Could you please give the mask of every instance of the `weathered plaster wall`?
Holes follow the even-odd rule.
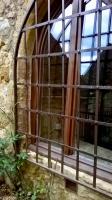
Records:
[[[30,3],[30,0],[0,0],[0,109],[0,138],[5,132],[5,128],[8,128],[10,124],[9,121],[13,119],[13,110],[14,106],[13,99],[13,62],[15,46],[17,39],[18,34],[23,18],[24,14],[26,13],[27,7]],[[56,176],[54,178],[53,188],[52,199],[55,200],[63,200],[61,199],[70,200],[109,200],[111,199],[104,196],[87,189],[81,186],[79,186],[79,188],[78,193],[73,192],[65,188],[65,184],[64,179]],[[45,179],[45,180],[49,181],[51,176],[47,171],[40,168],[35,165],[29,163],[25,169],[24,172],[24,177],[27,182],[34,182],[38,181],[39,177],[43,175]],[[4,115],[3,110],[5,111],[10,118],[10,119],[9,119]]]

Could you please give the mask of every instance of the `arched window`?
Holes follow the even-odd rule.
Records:
[[[33,149],[36,153],[36,160],[39,165],[39,154],[48,158],[48,170],[52,169],[51,160],[58,160],[60,164],[60,174],[66,177],[66,174],[64,170],[65,166],[69,166],[76,171],[73,178],[75,182],[85,185],[106,194],[108,194],[100,188],[99,190],[97,180],[100,178],[107,182],[112,182],[112,157],[111,153],[112,147],[112,59],[112,8],[112,4],[110,0],[56,0],[46,0],[44,1],[34,0],[31,5],[26,16],[19,34],[15,55],[14,75],[15,91],[15,131],[26,135],[28,149]],[[91,175],[93,179],[91,186],[82,182],[79,177],[80,171],[84,172]]]

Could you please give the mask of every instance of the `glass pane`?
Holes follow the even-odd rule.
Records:
[[[95,117],[95,101],[96,97],[95,96],[95,92],[90,90],[81,90],[80,93],[80,117],[86,119],[94,119]]]
[[[94,41],[94,48],[97,48],[98,46],[98,36],[95,36]]]
[[[50,110],[51,112],[60,114],[62,111],[62,89],[58,88],[51,88],[50,93],[50,105],[51,103]]]
[[[48,58],[44,57],[46,58],[40,58],[36,59],[38,60],[34,59],[32,73],[32,83],[49,84],[48,83],[49,79],[48,68]],[[37,74],[40,74],[38,75],[40,76],[38,80]],[[38,65],[39,67],[36,66]]]
[[[95,13],[90,13],[92,14],[85,15],[84,20],[83,30],[83,34],[81,35],[85,36],[93,34],[94,26],[95,21],[94,23],[95,19]],[[90,23],[91,21],[91,25],[90,27]]]
[[[40,100],[39,110],[46,112],[48,112],[50,107],[49,108],[49,103],[50,97],[48,88],[44,87],[41,88],[41,93],[40,97],[41,101]]]
[[[106,10],[103,10],[102,13],[102,17],[101,30],[102,33],[108,32],[109,21],[109,17],[110,9]]]
[[[111,14],[111,22],[110,31],[112,31],[112,12],[110,10]]]
[[[79,126],[80,125],[79,129],[80,137],[80,149],[83,151],[88,153],[88,152],[92,154],[94,153],[94,144],[93,146],[94,142],[94,125],[93,125],[90,123],[80,122]],[[83,157],[90,159],[92,162],[93,157],[91,157],[85,154],[81,153]]]
[[[97,4],[97,0],[90,0],[92,1],[88,1],[90,2],[86,4],[86,6],[85,10],[88,10],[95,9]]]
[[[112,123],[112,94],[111,90],[110,92],[105,90],[101,90],[103,91],[100,91],[99,104],[99,121],[103,121],[105,122]]]
[[[81,64],[81,76],[84,76],[87,72],[88,74],[89,68],[90,70],[91,64],[90,63],[85,63]],[[84,81],[83,84],[85,83]],[[82,81],[82,80],[81,79],[81,81]],[[87,84],[87,83],[86,82],[86,84]]]
[[[112,50],[106,50],[102,51],[101,55],[100,70],[100,85],[108,86],[112,86]]]
[[[107,33],[106,35],[102,35],[101,38],[101,47],[106,47],[107,46],[107,42],[108,40]]]
[[[98,147],[99,145],[98,150],[98,155],[103,157],[106,158],[112,159],[112,151],[106,150],[108,149],[112,150],[112,129],[111,127],[103,126],[99,126],[98,129]],[[104,148],[101,148],[102,147]]]
[[[35,2],[37,3],[37,15],[38,15],[37,19],[37,23],[42,23],[43,22],[48,21],[48,1],[45,1],[42,6],[40,6],[40,2],[39,1]]]
[[[112,34],[110,34],[109,37],[109,43],[112,44]]]
[[[39,131],[41,135],[41,137],[52,139],[52,140],[57,142],[61,142],[63,141],[62,138],[62,124],[63,126],[61,118],[58,117],[54,115],[50,116],[49,117],[46,113],[45,115],[40,115],[39,120],[40,125],[39,130]],[[57,144],[53,143],[53,146]],[[57,110],[56,106],[55,109],[56,110]],[[55,102],[56,104],[56,101]]]
[[[93,51],[92,52],[88,51],[90,52],[85,52],[81,53],[81,62],[87,62],[87,61],[91,62],[96,60],[97,56],[97,52]],[[91,55],[92,53],[92,57]]]
[[[68,52],[70,49],[70,43],[69,42],[65,42],[65,52]]]
[[[67,28],[65,30],[65,41],[70,40],[70,34],[71,28],[71,24],[70,20],[68,24],[67,22]],[[62,41],[62,37],[61,35],[60,41]]]
[[[81,53],[81,78],[80,76],[81,81],[81,85],[95,85],[96,83],[96,63],[97,53],[93,51],[91,52],[87,52]]]
[[[54,39],[58,40],[60,38],[58,37],[62,35],[62,21],[58,21],[58,22],[53,23],[51,30],[51,33]]]
[[[81,48],[83,49],[87,49],[92,48],[92,37],[86,37],[88,38],[83,38],[82,41]]]
[[[72,15],[72,4],[70,4],[65,10],[65,16],[69,16]]]

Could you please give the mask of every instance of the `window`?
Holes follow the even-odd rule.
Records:
[[[111,194],[105,192],[103,187],[99,187],[99,179],[112,184],[112,67],[112,55],[112,6],[111,1],[91,0],[75,0],[61,1],[47,0],[43,2],[33,1],[31,6],[24,21],[18,40],[15,56],[14,78],[15,84],[15,126],[16,132],[20,132],[26,136],[27,148],[32,149],[36,152],[36,161],[40,166],[39,159],[40,155],[48,158],[48,163],[46,167],[50,170],[53,170],[53,160],[60,163],[60,171],[54,170],[57,173],[67,178],[66,170],[66,166],[70,167],[69,169],[74,170],[73,176],[68,178],[75,182],[86,186],[100,192],[111,196]],[[83,181],[80,176],[80,172],[88,174],[92,177],[92,183],[88,184]]]

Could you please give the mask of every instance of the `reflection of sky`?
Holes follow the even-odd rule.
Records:
[[[87,49],[97,47],[97,43],[98,37],[96,36],[86,37],[87,36],[93,34],[94,34],[94,25],[95,27],[95,33],[97,33],[98,29],[97,16],[95,16],[95,13],[90,13],[92,14],[85,15],[84,20],[82,35],[83,39],[82,37],[81,49]],[[102,11],[102,16],[101,31],[103,34],[101,37],[101,47],[104,47],[108,45],[108,41],[110,43],[112,43],[112,34],[107,34],[109,31],[112,31],[112,20],[111,18],[111,23],[110,30],[109,29],[109,25],[110,9],[108,9]],[[89,69],[91,65],[89,62],[91,61],[95,61],[97,58],[97,53],[95,52],[84,52],[82,53],[81,54],[81,63],[82,61],[81,68],[81,75],[84,75]],[[62,46],[62,21],[61,21],[53,24],[51,31],[51,33],[56,40],[59,40],[61,48]],[[68,52],[69,50],[70,42],[67,40],[70,40],[70,36],[71,24],[69,19],[65,20],[65,28],[66,26],[65,35],[65,52]],[[85,9],[88,10],[95,9],[96,7],[96,0],[92,0],[87,4]],[[70,4],[65,10],[65,16],[71,15],[72,13],[72,4]],[[59,17],[59,18],[62,17],[62,13]],[[83,62],[87,62],[88,60],[88,64]],[[104,6],[104,3],[101,5]]]

